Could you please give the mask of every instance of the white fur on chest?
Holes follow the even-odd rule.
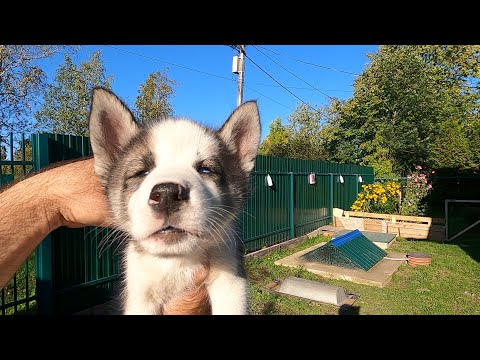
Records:
[[[192,254],[187,257],[160,257],[135,251],[134,246],[130,244],[126,254],[126,267],[124,297],[124,313],[140,315],[147,314],[159,314],[164,305],[187,289],[193,287],[193,279],[196,271],[202,267],[202,261],[203,257],[198,254]],[[216,254],[209,259],[210,268],[209,275],[205,282],[209,295],[213,314],[248,314],[247,291],[247,283],[245,278],[237,275],[238,260],[230,254]]]

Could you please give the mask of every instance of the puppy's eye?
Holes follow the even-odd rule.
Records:
[[[200,168],[199,166],[198,172],[201,174],[210,174],[214,172],[211,168],[205,166],[201,166]]]
[[[149,174],[149,171],[144,169],[141,170],[135,173],[132,177],[133,178],[139,177],[143,177]]]

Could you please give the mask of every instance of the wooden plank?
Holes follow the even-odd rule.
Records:
[[[414,229],[422,230],[435,231],[445,231],[445,226],[441,225],[433,225],[421,224],[401,223],[394,223],[396,224],[389,223],[388,226],[389,228],[393,228]]]
[[[400,237],[411,238],[423,239],[427,239],[428,237],[428,231],[424,231],[408,230],[397,228],[399,229],[393,229],[388,233],[395,234]]]
[[[381,220],[365,219],[364,221],[365,225],[364,226],[366,231],[381,232],[382,232]]]
[[[436,218],[416,216],[412,216],[398,215],[389,214],[371,213],[365,212],[347,211],[343,211],[344,215],[350,217],[358,217],[378,219],[383,219],[392,220],[392,216],[396,221],[403,221],[420,222],[430,224],[432,223],[441,224],[445,222],[445,220],[440,218]]]
[[[380,226],[368,225],[370,226],[366,226],[364,230],[367,231],[378,232],[382,232],[381,226]]]
[[[397,228],[399,229],[391,229],[388,233],[394,234],[400,237],[420,239],[427,239],[434,240],[443,241],[445,236],[443,232],[435,231],[424,231],[408,229],[403,229]]]

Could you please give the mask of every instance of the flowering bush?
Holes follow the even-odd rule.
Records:
[[[414,216],[424,215],[426,210],[425,198],[433,187],[428,182],[428,178],[426,173],[422,172],[422,167],[416,164],[415,170],[411,175],[407,176],[407,182],[405,187],[401,191],[399,183],[392,181],[383,184],[379,183],[375,183],[367,185],[362,185],[362,192],[358,194],[357,198],[351,207],[351,210],[369,212],[389,214],[398,214]]]
[[[407,177],[407,184],[403,190],[403,196],[400,208],[400,213],[403,215],[412,215],[410,216],[424,215],[426,210],[425,198],[432,188],[432,185],[428,183],[428,179],[427,174],[421,171],[422,167],[418,165],[414,168],[417,170]]]
[[[384,184],[379,183],[375,183],[367,185],[362,185],[362,192],[358,194],[357,199],[350,208],[354,211],[374,212],[378,213],[399,214],[400,185],[393,181],[391,181]]]

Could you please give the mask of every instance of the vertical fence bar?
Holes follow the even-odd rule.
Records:
[[[3,287],[0,291],[1,293],[1,299],[2,311],[2,315],[5,315],[6,313],[6,307],[4,306],[5,304],[5,291]]]
[[[14,314],[17,314],[18,312],[18,306],[17,302],[18,298],[17,287],[17,273],[14,274],[13,283],[13,291],[14,309]]]
[[[330,199],[329,204],[330,204],[329,209],[329,215],[331,218],[332,224],[333,222],[333,216],[334,198],[334,189],[333,184],[334,186],[333,177],[333,173],[330,173],[329,190]]]
[[[21,138],[21,147],[22,155],[21,160],[24,162],[22,166],[22,176],[24,177],[26,174],[26,164],[25,166],[26,158],[25,140],[25,135],[26,134],[22,133]]]
[[[25,300],[26,298],[25,307],[26,313],[30,312],[29,311],[29,261],[29,257],[27,257],[27,259],[24,265],[25,271]],[[25,146],[26,144],[25,139],[25,135],[23,132],[21,135],[21,149],[22,155],[21,160],[23,161],[22,170],[22,177],[25,177],[27,172],[25,162],[27,161],[26,158],[26,151]]]
[[[51,235],[47,235],[37,248],[36,253],[36,276],[37,298],[38,314],[43,315],[53,315],[54,305],[53,263],[53,247]],[[47,135],[36,134],[32,136],[32,147],[35,170],[39,170],[49,165],[49,140]]]
[[[30,299],[29,292],[29,259],[28,257],[25,263],[25,295],[26,302],[25,304],[27,314],[29,311],[29,297]]]
[[[448,241],[448,204],[449,200],[447,198],[445,201],[445,233],[444,242]]]
[[[11,131],[9,139],[10,141],[10,155],[9,153],[11,163],[10,163],[12,178],[13,180],[11,181],[15,180],[14,171],[14,167],[13,163],[14,159],[14,146],[13,142],[14,142],[13,134]]]
[[[295,227],[294,214],[295,210],[294,205],[294,197],[295,199],[294,192],[294,173],[290,171],[289,175],[290,191],[289,212],[290,233],[291,239],[295,239]]]

